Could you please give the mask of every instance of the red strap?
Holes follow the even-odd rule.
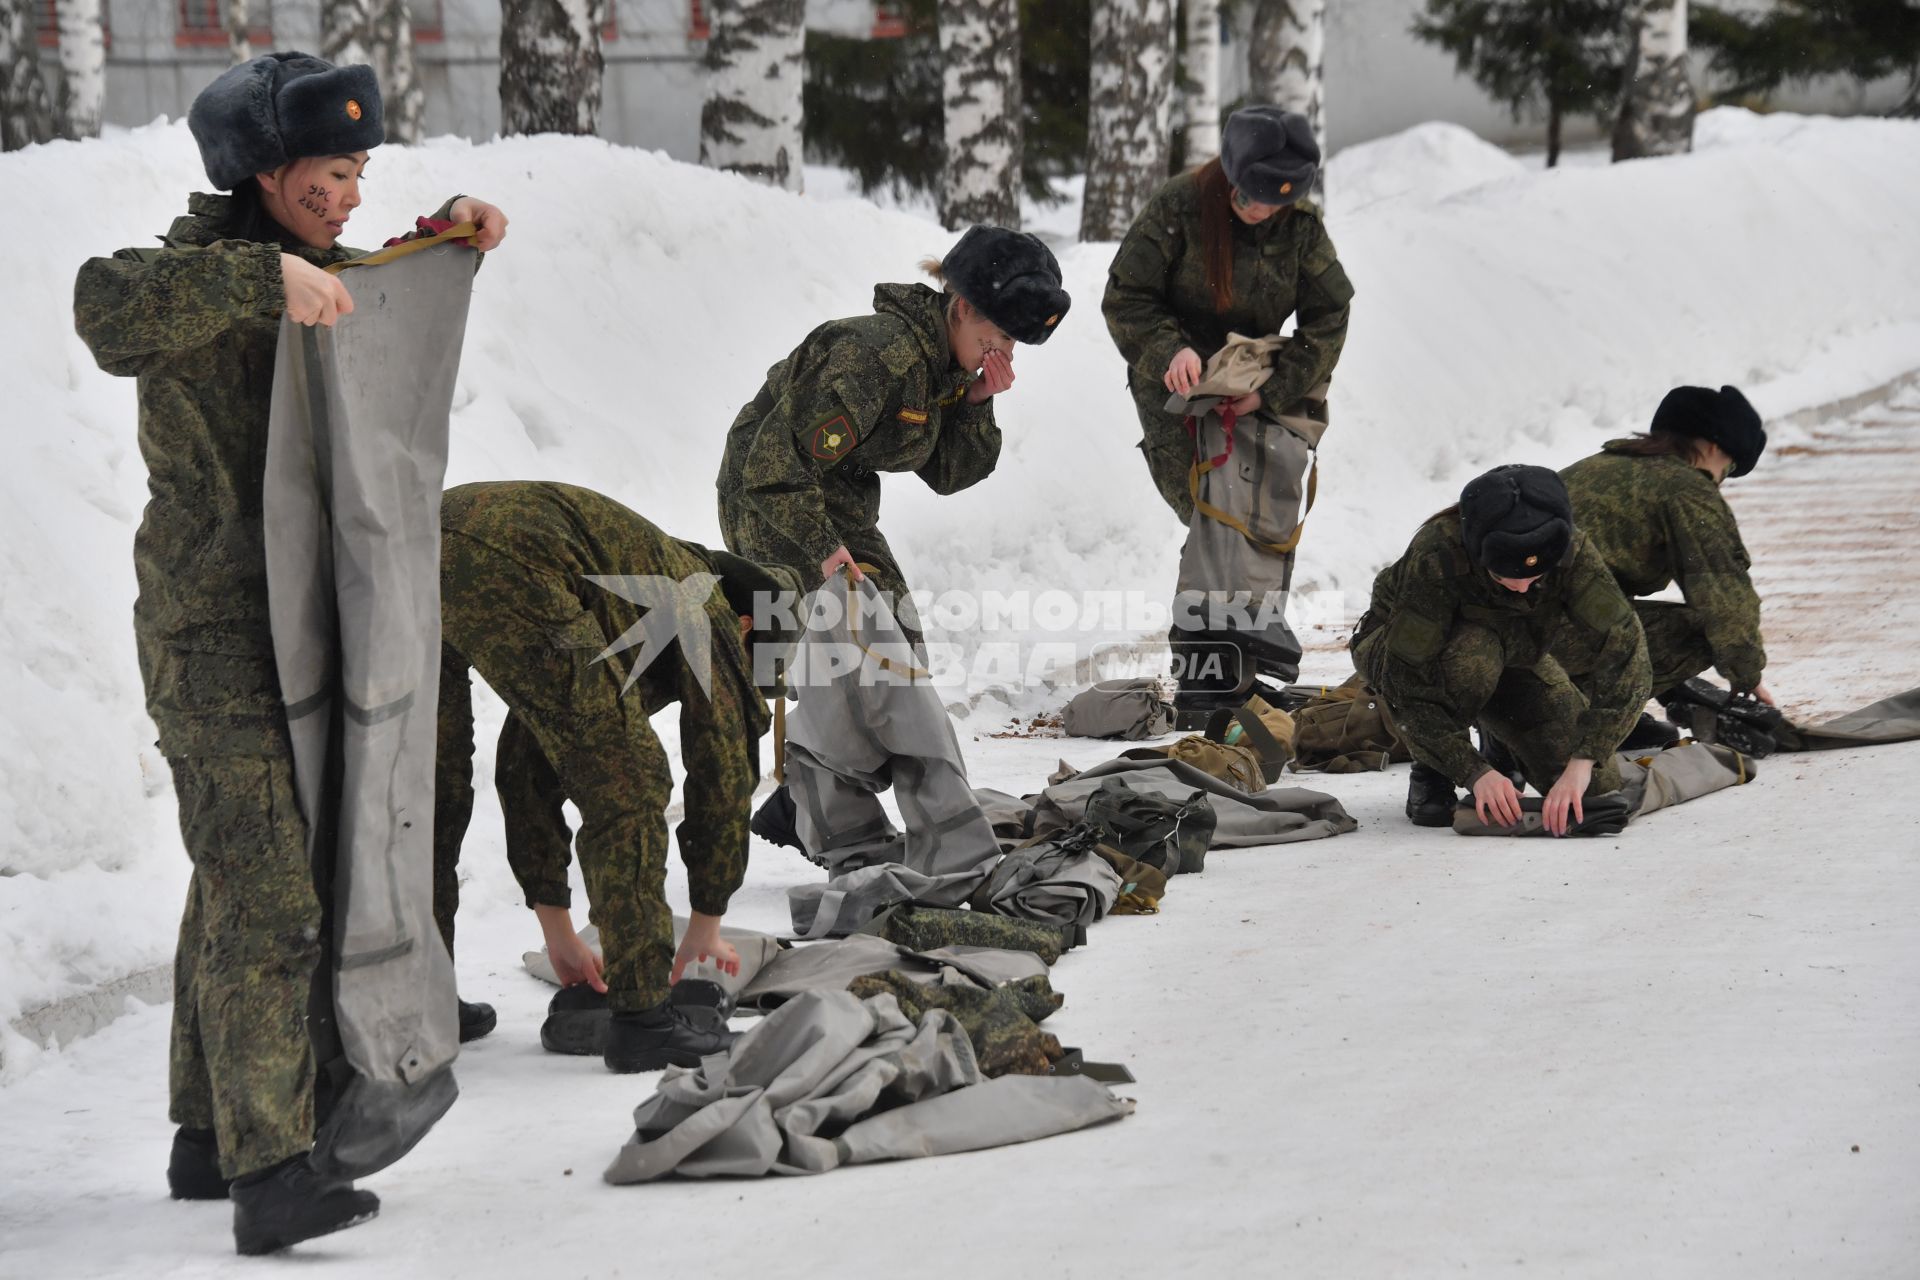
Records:
[[[1226,442],[1225,451],[1206,462],[1202,469],[1203,473],[1218,468],[1231,457],[1234,449],[1234,428],[1237,422],[1237,415],[1230,404],[1224,404],[1218,409],[1223,425]],[[1183,419],[1183,425],[1196,445],[1196,458],[1200,457],[1198,450],[1198,426],[1194,416],[1189,415]]]
[[[389,239],[382,247],[390,248],[417,238],[432,238],[458,224],[448,220],[438,220],[422,216],[416,219],[416,231],[410,234]]]

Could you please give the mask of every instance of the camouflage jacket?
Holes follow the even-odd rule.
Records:
[[[810,565],[823,560],[846,540],[845,532],[876,526],[881,494],[878,472],[914,472],[938,494],[952,493],[978,483],[994,470],[1002,441],[990,399],[976,405],[965,400],[972,375],[953,360],[948,344],[944,295],[924,285],[881,284],[875,288],[874,314],[824,323],[769,371],[759,394],[739,413],[730,430],[717,484],[723,501],[740,500],[804,551]]]
[[[139,444],[149,472],[150,499],[133,546],[138,586],[133,619],[150,714],[159,729],[161,750],[167,755],[252,754],[282,750],[286,734],[269,630],[262,518],[262,485],[277,341],[284,300],[280,255],[289,252],[321,267],[362,255],[358,250],[221,239],[229,198],[196,193],[156,248],[130,248],[83,264],[75,283],[75,327],[104,371],[138,378]]]
[[[1289,342],[1274,355],[1275,373],[1261,390],[1264,407],[1273,415],[1288,409],[1331,375],[1344,344],[1353,292],[1317,207],[1305,200],[1253,227],[1233,217],[1233,306],[1223,314],[1215,311],[1206,276],[1197,183],[1193,174],[1182,174],[1164,183],[1137,217],[1113,260],[1102,308],[1113,340],[1129,364],[1129,382],[1136,396],[1158,409],[1166,394],[1161,381],[1173,356],[1190,345],[1205,362],[1223,345],[1230,332],[1257,338],[1278,333],[1288,317],[1297,313],[1298,325]]]
[[[1623,590],[1630,598],[1654,595],[1675,581],[1699,618],[1718,671],[1736,690],[1749,690],[1761,682],[1766,662],[1760,627],[1760,600],[1749,578],[1750,561],[1733,514],[1710,476],[1679,457],[1646,457],[1616,452],[1612,446],[1561,471],[1571,497],[1577,526],[1589,535]]]
[[[1642,627],[1589,536],[1578,531],[1565,561],[1545,574],[1523,595],[1502,588],[1468,558],[1457,519],[1433,519],[1423,525],[1402,557],[1376,575],[1370,604],[1352,643],[1384,627],[1386,689],[1397,726],[1419,755],[1459,784],[1469,785],[1486,767],[1470,743],[1461,714],[1450,706],[1437,663],[1457,621],[1467,621],[1491,629],[1500,640],[1507,669],[1534,667],[1562,644],[1577,640],[1596,655],[1597,691],[1575,727],[1573,757],[1605,760],[1635,723],[1650,694],[1652,677]]]
[[[751,797],[759,776],[758,742],[772,723],[767,705],[754,686],[750,656],[738,632],[738,618],[717,585],[706,602],[711,661],[707,689],[677,646],[641,670],[629,695],[640,700],[649,718],[676,701],[680,707],[680,749],[684,771],[684,817],[676,833],[695,911],[721,915],[746,872]],[[588,489],[555,483],[497,482],[458,486],[445,492],[442,508],[443,532],[480,541],[536,573],[551,573],[569,581],[607,642],[617,639],[641,622],[639,606],[586,579],[586,575],[657,576],[677,582],[714,569],[703,546],[676,540],[615,500]],[[551,900],[542,887],[566,886],[565,841],[542,845],[558,851],[558,866],[535,866],[516,858],[513,869],[530,902]],[[443,574],[442,594],[487,588],[453,581]],[[631,651],[608,660],[621,663],[636,655]]]

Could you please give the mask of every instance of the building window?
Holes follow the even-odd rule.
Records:
[[[902,4],[876,0],[874,7],[874,19],[870,37],[878,39],[902,38],[909,34],[909,23]]]
[[[444,25],[442,0],[409,0],[409,12],[412,30],[412,37],[416,43],[441,43],[444,38]]]
[[[37,33],[39,45],[44,48],[57,48],[59,36],[57,0],[39,0],[37,7]],[[108,50],[112,48],[111,25],[108,4],[102,0],[101,15],[104,45]]]
[[[226,0],[178,0],[178,24],[175,41],[177,46],[224,46],[229,43],[223,13]],[[270,0],[247,0],[249,42],[265,51],[272,46]]]
[[[703,0],[689,0],[688,39],[701,40],[709,39],[712,34],[711,23]]]

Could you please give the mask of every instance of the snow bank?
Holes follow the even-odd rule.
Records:
[[[1858,391],[1910,363],[1920,329],[1920,124],[1749,116],[1725,111],[1703,116],[1696,155],[1600,169],[1531,174],[1446,127],[1428,127],[1339,156],[1333,231],[1359,293],[1299,582],[1359,593],[1423,513],[1445,504],[1469,474],[1501,460],[1560,463],[1643,421],[1674,382],[1743,383],[1772,414]],[[484,194],[511,214],[511,240],[480,275],[456,405],[451,479],[548,478],[593,484],[689,538],[717,538],[712,485],[727,425],[770,366],[820,320],[865,309],[874,281],[904,279],[953,238],[925,221],[854,201],[802,199],[597,141],[547,138],[382,148],[348,239],[371,245],[458,190]],[[131,382],[102,375],[71,331],[70,284],[81,260],[162,232],[201,173],[185,128],[161,124],[97,142],[46,146],[0,157],[0,242],[12,247],[0,341],[12,461],[0,479],[0,1017],[166,957],[183,877],[164,764],[150,748],[128,623],[134,588],[128,547],[145,497]],[[1133,445],[1139,433],[1098,309],[1111,245],[1062,248],[1076,309],[1047,347],[1020,353],[1017,385],[1000,408],[1006,454],[988,484],[937,502],[911,476],[890,481],[885,526],[921,587],[1170,591],[1181,533],[1152,490]]]

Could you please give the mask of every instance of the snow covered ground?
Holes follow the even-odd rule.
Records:
[[[535,1039],[544,990],[517,970],[536,934],[507,876],[489,797],[475,818],[461,928],[462,990],[500,1005],[502,1028],[461,1059],[462,1103],[413,1157],[372,1183],[388,1201],[381,1221],[301,1252],[367,1274],[736,1270],[871,1274],[914,1260],[926,1272],[1430,1274],[1518,1267],[1555,1274],[1906,1276],[1920,1252],[1920,1063],[1917,820],[1901,806],[1920,746],[1773,761],[1755,786],[1657,817],[1617,841],[1510,845],[1415,832],[1398,817],[1404,774],[1325,780],[1363,827],[1326,843],[1216,855],[1206,876],[1177,881],[1159,918],[1109,920],[1056,969],[1062,1039],[1134,1066],[1139,1114],[1110,1128],[1019,1149],[779,1183],[610,1189],[597,1180],[649,1084],[541,1054]],[[1721,113],[1703,118],[1695,156],[1549,174],[1432,125],[1336,157],[1331,226],[1359,293],[1301,571],[1317,676],[1341,675],[1335,642],[1376,568],[1473,472],[1499,460],[1563,463],[1643,420],[1673,382],[1740,382],[1773,422],[1775,447],[1758,474],[1729,488],[1769,595],[1770,684],[1799,710],[1837,712],[1920,682],[1912,493],[1920,474],[1920,399],[1911,388],[1857,411],[1785,416],[1874,389],[1920,365],[1920,125]],[[820,318],[862,310],[873,281],[900,278],[951,238],[919,218],[816,192],[800,200],[597,142],[542,139],[378,152],[360,244],[460,189],[496,199],[515,219],[509,245],[482,272],[459,394],[452,479],[550,477],[596,484],[687,537],[715,536],[710,485],[725,426],[766,368]],[[162,231],[198,172],[183,128],[0,156],[0,180],[34,197],[0,206],[0,243],[16,246],[0,343],[15,461],[0,482],[0,1021],[164,962],[184,881],[164,763],[150,750],[128,632],[131,533],[144,497],[129,384],[100,375],[72,334],[66,304],[78,260]],[[1076,311],[1046,348],[1020,354],[1002,467],[986,485],[934,503],[911,480],[890,486],[886,524],[921,587],[1166,591],[1179,542],[1130,445],[1138,433],[1097,308],[1109,247],[1061,245]],[[0,1031],[0,1276],[212,1274],[232,1266],[222,1210],[163,1200],[165,1007],[135,1007],[102,1032],[56,1052]],[[1106,743],[990,736],[1060,695],[978,676],[957,691],[980,785],[1030,791],[1061,756],[1084,766],[1112,754]],[[814,873],[790,852],[759,849],[734,920],[781,929],[785,889]],[[930,1252],[928,1204],[941,1222],[961,1244]]]

